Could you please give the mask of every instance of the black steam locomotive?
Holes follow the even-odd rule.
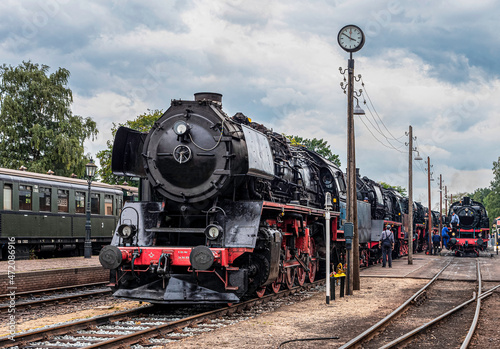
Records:
[[[101,265],[111,270],[111,283],[114,287],[116,297],[159,303],[237,303],[243,296],[255,293],[261,297],[266,291],[277,292],[283,287],[290,287],[316,278],[325,252],[326,238],[332,239],[332,263],[345,260],[345,239],[343,229],[345,210],[346,186],[343,173],[334,163],[303,147],[292,145],[286,137],[250,120],[240,112],[229,118],[222,110],[221,95],[214,93],[197,93],[194,100],[172,100],[170,108],[155,123],[148,134],[121,127],[115,137],[112,159],[112,169],[114,174],[141,177],[140,197],[143,201],[126,203],[111,244],[102,249],[100,256]],[[381,259],[377,244],[384,226],[391,223],[398,245],[396,255],[407,253],[403,200],[396,192],[382,188],[372,180],[358,177],[359,198],[358,205],[358,219],[361,262],[367,265]],[[328,192],[332,198],[331,236],[326,237],[324,204]]]
[[[112,169],[114,174],[142,177],[141,202],[126,203],[111,245],[101,250],[100,261],[104,267],[112,270],[112,282],[116,289],[115,296],[161,303],[238,302],[243,295],[251,293],[264,294],[266,287],[277,293],[282,285],[289,287],[315,279],[319,264],[319,250],[325,241],[324,210],[325,196],[328,191],[335,199],[346,195],[338,187],[345,187],[341,170],[331,162],[300,146],[291,146],[287,138],[249,120],[241,112],[230,118],[221,109],[221,94],[209,93],[197,93],[194,101],[173,100],[170,107],[146,135],[124,127],[118,130],[113,148]],[[332,218],[332,233],[337,234],[337,212]]]
[[[486,250],[489,239],[489,219],[484,205],[471,199],[470,197],[464,197],[459,201],[454,203],[450,206],[447,219],[447,223],[452,224],[452,231],[448,247],[458,256],[462,254],[472,254],[479,255],[479,252]],[[452,223],[452,216],[454,212],[460,220],[458,225]]]

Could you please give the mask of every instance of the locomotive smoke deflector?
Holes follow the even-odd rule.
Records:
[[[113,174],[120,176],[140,177],[144,178],[146,175],[144,168],[141,154],[147,133],[143,133],[126,127],[119,127],[116,133],[112,153],[112,161],[111,166]]]

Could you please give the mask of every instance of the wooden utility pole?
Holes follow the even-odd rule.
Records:
[[[448,212],[448,201],[447,190],[447,186],[445,186],[445,213],[447,216]]]
[[[410,124],[409,129],[409,165],[408,196],[408,249],[409,247],[408,256],[408,263],[409,265],[413,264],[413,191],[412,178],[413,148],[413,144],[412,127]]]
[[[354,61],[351,54],[348,63],[348,126],[348,162],[347,175],[348,179],[347,202],[347,221],[353,223],[354,233],[352,243],[352,249],[348,251],[348,266],[347,295],[352,295],[354,290],[360,290],[359,261],[359,242],[357,220],[357,204],[356,181],[355,143],[353,112],[354,74]]]
[[[364,33],[358,26],[352,25],[346,25],[338,33],[337,40],[342,49],[351,54],[348,63],[348,123],[347,127],[348,131],[348,142],[347,147],[348,165],[347,170],[348,184],[346,210],[347,221],[353,224],[352,239],[352,246],[348,246],[348,239],[346,236],[347,258],[347,294],[352,295],[353,289],[360,290],[359,269],[359,242],[357,220],[356,170],[355,159],[354,124],[353,116],[354,82],[354,67],[353,52],[357,52],[363,47],[365,40]]]
[[[428,211],[428,250],[430,255],[432,251],[431,244],[432,226],[432,222],[431,201],[431,171],[430,173],[431,167],[430,162],[430,158],[429,156],[427,160],[428,170],[428,206],[429,204]]]
[[[441,239],[441,245],[442,243],[442,228],[443,230],[442,221],[442,174],[440,174],[440,198],[439,215],[439,232]]]

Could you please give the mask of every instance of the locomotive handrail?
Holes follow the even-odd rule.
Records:
[[[163,227],[155,228],[157,227],[153,228],[150,228],[146,229],[145,228],[146,232],[151,232],[158,233],[156,232],[163,233],[171,233],[169,232],[176,233],[204,233],[205,228],[179,228]]]

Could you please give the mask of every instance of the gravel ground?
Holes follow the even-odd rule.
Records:
[[[167,348],[235,348],[239,349],[260,347],[265,348],[276,348],[283,342],[295,339],[340,336],[338,340],[303,341],[284,344],[281,348],[337,348],[384,317],[401,304],[411,295],[426,284],[429,280],[425,278],[414,279],[410,277],[411,271],[404,261],[391,270],[392,277],[384,277],[387,271],[377,266],[370,268],[371,277],[361,277],[361,290],[354,291],[354,295],[340,298],[338,286],[336,297],[329,305],[325,305],[325,292],[321,291],[309,298],[297,303],[283,305],[274,311],[261,314],[256,317],[192,337],[185,338],[175,343],[170,343]],[[89,302],[78,305],[74,308],[41,311],[35,316],[17,319],[17,331],[23,331],[61,322],[101,315],[138,306],[139,302],[127,302],[113,299],[103,303]],[[481,317],[478,326],[479,335],[473,337],[470,348],[489,349],[500,347],[500,294],[497,293],[483,301]],[[446,332],[450,338],[463,335],[454,330],[456,325],[451,322],[429,332],[416,343],[410,343],[407,348],[454,347],[450,342],[437,341],[434,334]],[[475,287],[473,282],[449,281],[434,292],[454,295],[453,290],[462,289],[468,294]],[[440,257],[425,256],[430,262],[419,256],[415,261],[418,274],[425,272],[433,273],[432,267],[438,268]],[[488,289],[499,282],[492,282],[484,284],[484,289]],[[468,313],[464,311],[463,322],[470,322]],[[3,326],[0,330],[0,335],[5,335],[7,329]],[[441,302],[449,307],[451,302]],[[447,284],[449,289],[442,290]]]
[[[168,344],[165,348],[233,348],[237,349],[254,348],[277,348],[282,342],[297,339],[339,336],[338,340],[301,341],[283,344],[280,348],[337,348],[387,315],[428,282],[426,279],[394,278],[361,278],[361,290],[354,291],[354,295],[339,298],[339,289],[337,288],[336,300],[332,300],[327,306],[324,288],[310,298],[295,303],[289,302],[277,309],[240,322]],[[17,331],[24,331],[62,322],[76,320],[137,307],[139,303],[111,299],[107,302],[95,304],[86,301],[73,308],[69,307],[62,311],[48,309],[39,312],[35,318],[18,319]],[[488,316],[483,316],[478,325],[479,336],[474,336],[470,348],[490,349],[500,347],[500,294],[496,293],[483,302],[483,312],[487,312]],[[452,341],[448,342],[438,339],[435,333],[447,333],[450,338],[460,337],[456,332],[456,321],[470,323],[468,311],[463,316],[428,332],[414,343],[410,343],[406,348],[433,348],[440,347],[453,348]],[[466,293],[474,288],[472,283],[456,282],[445,282],[429,294],[447,292],[452,290],[467,289]],[[0,327],[0,335],[7,334],[7,328]],[[404,323],[411,325],[412,320],[405,319]],[[449,310],[450,302],[443,302]],[[486,289],[494,285],[488,284]]]
[[[340,336],[339,340],[304,341],[285,344],[281,348],[337,348],[357,334],[361,332],[357,324],[361,324],[366,329],[387,315],[415,292],[428,282],[428,280],[405,279],[361,278],[361,290],[354,291],[354,295],[339,299],[338,289],[336,299],[326,306],[326,296],[324,292],[319,293],[307,300],[294,304],[284,306],[271,313],[262,314],[258,317],[224,328],[195,337],[184,339],[176,343],[169,344],[168,348],[249,348],[277,348],[280,343],[293,339]]]

